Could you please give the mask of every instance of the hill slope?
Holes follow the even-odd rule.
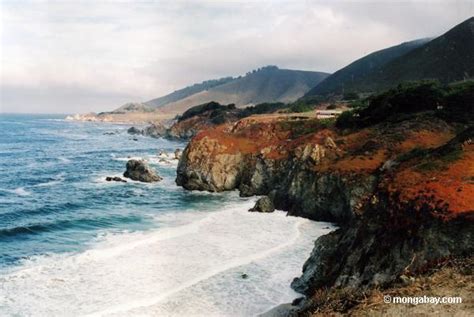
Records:
[[[204,81],[204,82],[183,88],[184,89],[177,90],[167,95],[147,101],[145,104],[152,107],[160,107],[187,97],[200,92],[229,82],[235,80],[235,78],[231,77],[220,78],[220,79]]]
[[[343,91],[352,91],[357,84],[365,79],[370,73],[398,57],[403,55],[412,50],[421,46],[429,41],[429,39],[419,39],[374,52],[355,61],[334,73],[308,92],[306,96],[321,95],[325,95],[331,93],[342,93]]]
[[[373,92],[393,87],[404,81],[428,79],[434,79],[444,83],[462,80],[474,77],[474,18],[470,18],[453,28],[443,35],[417,47],[419,43],[409,42],[387,50],[396,49],[399,55],[387,60],[376,67],[368,67],[366,58],[370,60],[376,53],[387,53],[385,49],[365,57],[340,70],[310,91],[307,96],[321,95],[341,93],[344,86],[344,91]],[[359,66],[362,71],[362,76],[355,76],[352,81],[352,69],[358,70]],[[410,47],[400,47],[411,43]]]
[[[456,26],[443,35],[389,63],[378,72],[374,72],[367,80],[378,82],[378,89],[385,88],[401,81],[427,79],[436,79],[443,83],[447,83],[466,79],[474,77],[474,17],[473,17]]]
[[[329,75],[327,73],[306,71],[280,69],[275,66],[267,66],[255,71],[248,73],[244,76],[202,91],[159,107],[160,111],[166,113],[181,113],[192,106],[213,101],[223,104],[228,104],[233,103],[237,106],[241,106],[266,102],[291,102],[301,97],[312,87],[313,87]]]

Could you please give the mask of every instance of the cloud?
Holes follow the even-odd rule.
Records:
[[[1,2],[1,46],[0,111],[45,112],[80,112],[109,110],[129,101],[144,101],[193,83],[209,79],[240,74],[264,65],[273,64],[285,68],[316,70],[332,72],[363,55],[382,48],[417,38],[439,35],[473,14],[472,2],[452,1],[399,2],[331,1],[180,1],[108,2],[104,1],[48,2],[22,2]]]

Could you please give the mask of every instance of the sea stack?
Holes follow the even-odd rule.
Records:
[[[151,169],[145,161],[132,159],[127,162],[126,166],[126,170],[123,175],[124,177],[129,178],[133,180],[144,182],[157,182],[163,179],[160,176],[156,174],[156,172]]]

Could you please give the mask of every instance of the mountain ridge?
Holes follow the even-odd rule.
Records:
[[[320,95],[341,94],[349,91],[371,93],[391,88],[405,81],[428,80],[437,80],[442,83],[446,83],[468,79],[474,77],[474,16],[452,28],[440,36],[426,42],[412,41],[372,53],[357,60],[333,74],[309,91],[304,97]],[[371,60],[375,54],[388,54],[389,58],[373,68],[367,67],[367,60]],[[359,70],[357,78],[351,78],[351,71],[355,68]]]
[[[373,70],[378,68],[396,58],[426,43],[432,39],[429,38],[424,38],[403,43],[376,51],[369,54],[352,62],[348,65],[340,69],[328,77],[319,84],[311,89],[305,96],[322,95],[334,92],[339,93],[343,93],[344,90],[352,90],[351,84],[353,83],[354,79],[359,80],[360,78],[364,78]]]

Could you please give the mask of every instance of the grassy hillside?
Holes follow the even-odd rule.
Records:
[[[192,85],[179,90],[177,90],[167,95],[147,101],[146,104],[152,107],[160,107],[187,97],[192,95],[206,90],[235,80],[235,78],[231,77],[220,78],[220,79],[204,81],[204,82]]]
[[[232,103],[237,106],[241,106],[266,102],[291,102],[301,97],[312,87],[328,76],[328,73],[280,69],[275,66],[268,66],[248,73],[242,77],[226,83],[195,94],[175,102],[170,103],[160,108],[160,111],[167,113],[181,113],[192,106],[209,102],[214,101],[224,104],[228,104]]]

